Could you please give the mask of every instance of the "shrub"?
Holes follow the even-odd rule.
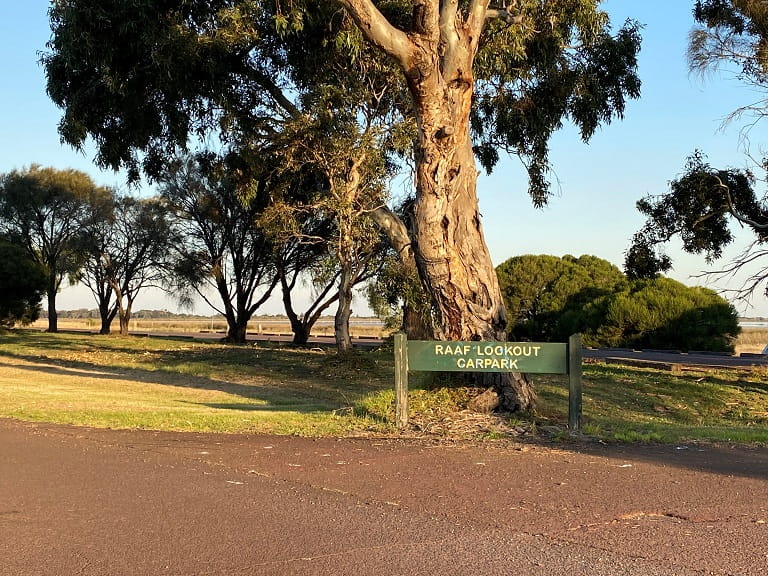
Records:
[[[565,341],[573,333],[582,333],[584,344],[599,347],[611,346],[692,350],[733,351],[733,343],[739,332],[738,315],[734,307],[712,290],[700,287],[688,287],[669,278],[630,281],[615,267],[608,262],[591,256],[557,258],[553,256],[523,256],[510,259],[497,269],[508,312],[510,338],[549,341]]]

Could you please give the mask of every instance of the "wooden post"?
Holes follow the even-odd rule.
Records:
[[[395,375],[396,424],[399,429],[405,428],[408,424],[408,366],[407,339],[404,333],[400,332],[394,335]]]
[[[569,338],[568,351],[569,396],[569,404],[568,425],[571,430],[576,431],[580,431],[581,427],[582,411],[582,342],[580,334],[574,334]]]

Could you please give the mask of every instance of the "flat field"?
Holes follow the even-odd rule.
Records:
[[[152,334],[175,333],[186,334],[199,333],[218,334],[225,335],[227,328],[226,321],[219,317],[198,317],[189,319],[131,319],[129,327],[130,333]],[[272,317],[258,317],[248,323],[248,331],[252,334],[291,334],[290,322],[286,318]],[[384,338],[390,334],[391,330],[386,329],[381,321],[375,318],[353,318],[350,324],[350,331],[354,337]],[[59,330],[76,330],[99,331],[100,323],[99,319],[84,319],[58,318]],[[333,319],[324,317],[315,324],[312,331],[313,336],[333,336]],[[42,330],[47,329],[47,320],[41,319],[33,323],[30,327]],[[112,326],[113,333],[119,329],[116,319]]]

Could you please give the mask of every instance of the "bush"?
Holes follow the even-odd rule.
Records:
[[[565,341],[573,333],[581,333],[586,345],[600,347],[610,346],[690,350],[733,351],[733,343],[739,332],[738,315],[733,306],[709,288],[689,287],[668,278],[630,281],[616,268],[606,261],[590,256],[557,258],[552,256],[524,256],[508,260],[497,269],[509,316],[510,338],[549,341]]]
[[[0,239],[0,326],[11,327],[18,323],[27,324],[36,320],[40,314],[40,303],[45,292],[46,280],[46,275],[41,266],[28,257],[23,248],[5,239]]]

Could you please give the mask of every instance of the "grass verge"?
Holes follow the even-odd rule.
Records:
[[[185,340],[69,334],[51,334],[22,330],[0,334],[0,417],[100,427],[251,433],[255,432],[322,436],[395,433],[392,352],[383,349],[342,358],[329,349],[298,349],[266,343],[244,346]],[[678,376],[661,370],[588,363],[584,367],[584,433],[602,441],[639,442],[727,441],[768,444],[768,371],[687,371]],[[476,390],[446,386],[440,375],[419,373],[412,376],[410,398],[413,427],[408,433],[448,437],[495,438],[545,433],[549,436],[569,438],[566,428],[568,406],[566,377],[540,375],[535,379],[540,401],[536,415],[526,417],[471,414],[464,408]]]

